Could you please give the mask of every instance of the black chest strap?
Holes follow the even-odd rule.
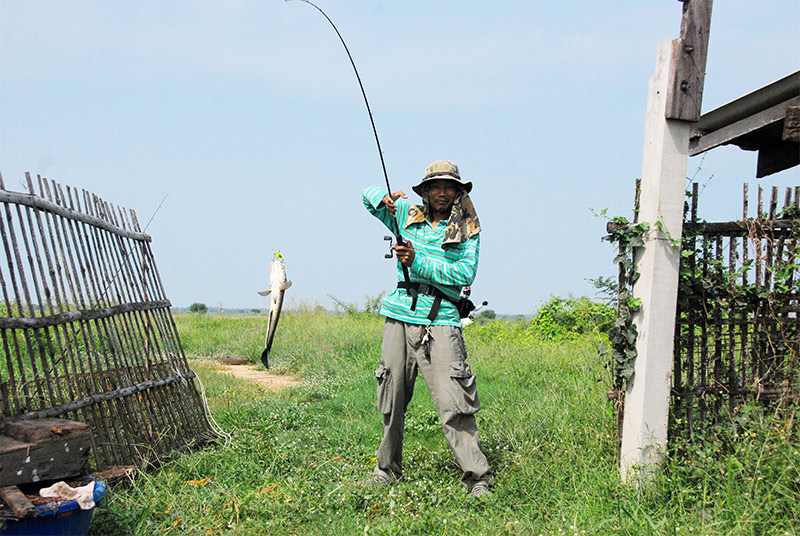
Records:
[[[406,281],[402,281],[397,283],[397,288],[408,290],[410,295],[412,295],[412,311],[414,310],[418,293],[425,294],[433,297],[434,299],[431,309],[427,317],[430,322],[434,321],[438,314],[443,299],[448,301],[458,308],[458,304],[438,288],[434,286],[423,283]]]

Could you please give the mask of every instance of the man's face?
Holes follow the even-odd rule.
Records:
[[[449,214],[457,196],[459,189],[458,185],[454,181],[443,179],[438,179],[430,182],[428,189],[428,202],[434,212],[443,213]]]

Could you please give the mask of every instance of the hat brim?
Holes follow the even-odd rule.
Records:
[[[425,177],[419,184],[412,186],[412,190],[416,193],[421,196],[424,194],[424,186],[425,184],[435,180],[448,180],[457,183],[466,193],[470,193],[472,189],[472,182],[454,178],[452,175],[447,175],[443,174],[441,175],[436,175]]]

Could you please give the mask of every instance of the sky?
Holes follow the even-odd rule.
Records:
[[[359,305],[396,285],[395,260],[384,260],[386,229],[363,209],[361,190],[384,182],[379,154],[355,74],[334,30],[320,13],[304,2],[276,0],[118,0],[40,1],[0,0],[0,169],[7,189],[22,191],[25,171],[93,192],[105,200],[136,211],[147,230],[167,296],[177,308],[201,301],[211,308],[267,308],[267,300],[256,293],[267,288],[272,252],[281,251],[293,286],[286,293],[286,308],[321,305],[332,310],[335,300]],[[654,71],[658,43],[679,37],[682,3],[672,0],[316,1],[342,33],[359,71],[374,117],[392,190],[403,189],[414,203],[420,200],[411,190],[432,160],[452,159],[475,188],[471,195],[482,224],[480,262],[472,296],[500,314],[531,314],[552,296],[596,296],[590,279],[615,275],[612,245],[601,241],[607,221],[597,213],[631,217],[635,178],[640,176],[648,82]],[[703,106],[704,113],[800,69],[800,4],[795,0],[717,0],[713,7]],[[742,184],[782,187],[800,185],[799,167],[755,180],[756,154],[725,146],[689,160],[687,175],[703,185],[699,212],[707,221],[727,221],[740,216]]]

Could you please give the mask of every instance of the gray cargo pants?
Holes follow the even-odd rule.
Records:
[[[421,372],[438,412],[445,437],[463,472],[462,482],[469,488],[476,482],[488,479],[490,467],[479,447],[478,431],[474,415],[480,408],[475,376],[466,360],[467,354],[460,326],[427,326],[411,324],[387,318],[384,328],[381,363],[376,372],[378,409],[383,415],[383,437],[377,453],[375,474],[397,479],[402,476],[402,455],[405,413],[412,396],[418,370]]]

